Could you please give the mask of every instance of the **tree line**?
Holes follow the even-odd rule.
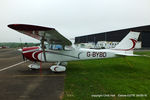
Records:
[[[9,42],[3,42],[5,43],[0,43],[0,47],[13,48],[19,48],[26,47],[35,46],[39,46],[41,44],[39,43],[23,43]]]

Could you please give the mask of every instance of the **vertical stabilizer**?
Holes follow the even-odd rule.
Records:
[[[125,38],[124,37],[122,41],[121,39],[121,42],[114,48],[115,50],[126,51],[133,51],[133,49],[134,49],[137,42],[138,38],[140,34],[140,32],[136,32],[130,31]]]

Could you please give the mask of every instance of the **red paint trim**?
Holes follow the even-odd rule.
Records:
[[[56,30],[53,28],[46,27],[34,25],[24,24],[11,24],[9,25],[8,26],[8,27],[14,29],[14,30],[27,31],[41,31],[52,30]]]
[[[26,47],[28,48],[23,48],[22,51],[26,51],[30,50],[39,49],[39,47]]]
[[[36,51],[30,51],[32,52],[27,52],[22,54],[28,59],[32,61],[36,61],[32,56],[32,54]],[[24,48],[22,49],[23,53],[25,51],[35,50],[40,48],[38,47],[26,47],[28,48]]]
[[[129,39],[132,41],[133,45],[131,48],[127,49],[112,49],[114,50],[127,51],[133,50],[136,44],[137,40],[133,39]]]
[[[35,57],[37,61],[42,61],[38,59],[38,55],[44,51],[41,50],[37,52],[34,54],[34,58]]]
[[[32,61],[36,61],[32,56],[32,54],[35,52],[29,52],[27,53],[23,53],[24,56],[28,59]]]
[[[53,69],[57,72],[56,70],[58,67],[57,66]]]

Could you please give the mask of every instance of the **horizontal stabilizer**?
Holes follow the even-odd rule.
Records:
[[[116,53],[117,56],[142,56],[140,55],[133,54],[121,53]]]

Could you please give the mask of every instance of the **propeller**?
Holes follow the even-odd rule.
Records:
[[[23,52],[22,55],[23,61],[26,61],[26,59],[24,55],[23,56]]]
[[[26,59],[22,52],[22,51],[21,47],[20,49],[16,49],[20,52],[21,52],[23,61],[27,60]]]

